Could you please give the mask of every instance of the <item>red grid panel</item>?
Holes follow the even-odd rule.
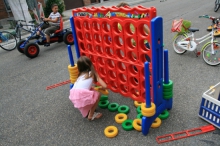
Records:
[[[75,24],[77,37],[79,45],[80,55],[85,55],[89,57],[92,61],[97,71],[102,79],[108,84],[108,88],[115,92],[122,94],[124,96],[132,98],[134,100],[141,101],[145,101],[145,88],[144,81],[145,83],[144,70],[144,62],[147,61],[151,62],[152,54],[151,49],[146,47],[143,42],[147,41],[150,46],[151,38],[150,34],[144,34],[144,25],[146,25],[150,28],[150,20],[156,16],[156,9],[153,7],[149,8],[145,8],[141,6],[138,6],[133,8],[128,7],[122,8],[113,7],[107,8],[103,7],[99,8],[91,7],[93,8],[81,8],[72,10]],[[110,17],[103,17],[108,13],[116,13],[119,12],[128,14],[139,14],[146,15],[147,17],[139,19],[114,16]],[[80,16],[77,14],[83,12],[87,12],[86,16]],[[150,77],[150,83],[153,88],[152,77]],[[150,63],[150,72],[152,72],[152,66]],[[103,18],[96,18],[97,14]],[[151,98],[153,99],[152,94],[152,88],[151,91]]]

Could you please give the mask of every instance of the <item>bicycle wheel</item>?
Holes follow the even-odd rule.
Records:
[[[217,12],[220,6],[219,1],[220,0],[216,0],[215,3],[214,12]]]
[[[3,31],[1,32],[0,33],[0,47],[5,50],[7,51],[11,51],[15,49],[17,44],[17,43],[16,39],[14,35],[8,32],[4,31]]]
[[[208,65],[215,66],[220,64],[220,43],[218,43],[214,42],[212,45],[213,45],[214,53],[213,55],[212,51],[212,47],[210,42],[209,44],[208,44],[204,47],[203,52],[203,59]]]
[[[184,40],[186,37],[187,36],[183,34],[179,34],[174,38],[173,42],[173,46],[174,50],[177,54],[183,54],[187,51],[181,48],[177,45],[177,42]]]

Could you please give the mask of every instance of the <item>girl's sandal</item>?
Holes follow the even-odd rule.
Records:
[[[90,121],[91,120],[98,119],[102,117],[102,113],[96,112],[95,111],[92,117],[89,117],[88,115],[88,120]]]

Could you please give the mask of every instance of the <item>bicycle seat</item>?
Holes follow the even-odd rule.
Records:
[[[195,28],[191,28],[187,29],[191,32],[195,32],[200,30],[199,29]]]

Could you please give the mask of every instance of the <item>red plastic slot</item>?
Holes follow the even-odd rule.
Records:
[[[156,139],[156,140],[158,144],[167,142],[176,140],[189,137],[201,134],[208,132],[214,131],[215,129],[216,128],[212,125],[207,125],[205,126],[200,127],[196,128],[195,128],[188,130],[186,130],[179,132],[174,133],[161,136],[158,136]]]

